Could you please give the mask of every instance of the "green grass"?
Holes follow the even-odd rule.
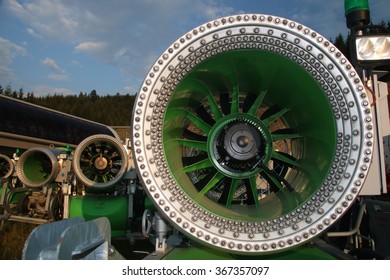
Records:
[[[6,221],[3,226],[0,230],[0,260],[20,260],[22,257],[22,251],[26,240],[31,232],[37,225],[33,224]]]

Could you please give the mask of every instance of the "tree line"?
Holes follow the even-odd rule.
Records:
[[[108,95],[104,96],[98,95],[97,90],[92,90],[89,94],[81,92],[79,95],[66,95],[58,94],[43,96],[35,96],[33,92],[29,92],[25,93],[22,88],[17,91],[12,89],[9,85],[4,88],[0,84],[0,94],[15,98],[34,104],[83,118],[111,126],[130,126],[133,105],[136,96],[128,94],[124,95],[117,93],[114,95]]]

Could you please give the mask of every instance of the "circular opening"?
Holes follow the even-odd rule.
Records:
[[[318,84],[308,72],[300,66],[287,58],[275,53],[259,50],[238,50],[215,55],[194,67],[178,84],[171,96],[163,119],[163,147],[169,170],[178,185],[194,202],[218,216],[246,221],[269,220],[291,212],[310,198],[317,190],[325,179],[333,160],[336,143],[336,132],[334,116],[329,101]]]
[[[85,148],[81,154],[80,166],[83,173],[89,180],[100,183],[107,182],[114,179],[118,173],[121,167],[122,163],[122,158],[115,145],[107,141],[104,140],[100,141],[96,141]]]
[[[44,153],[39,151],[35,151],[30,153],[25,159],[22,168],[25,179],[34,184],[42,184],[49,180],[52,175],[53,171],[53,163],[50,157]]]
[[[87,187],[86,191],[113,191],[115,185],[122,177],[126,171],[128,163],[126,151],[121,143],[121,142],[110,136],[97,134],[89,137],[83,140],[77,147],[74,154],[73,165],[75,174],[80,181]]]

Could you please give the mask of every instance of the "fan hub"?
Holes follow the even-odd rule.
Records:
[[[107,159],[100,155],[100,156],[95,159],[94,164],[95,168],[99,170],[103,170],[107,168],[108,164],[108,163]]]
[[[259,131],[257,131],[255,127],[244,122],[235,123],[230,127],[228,129],[224,135],[224,147],[227,153],[233,158],[239,161],[243,161],[248,160],[255,157],[261,149],[262,139]]]
[[[267,163],[270,159],[272,147],[272,142],[270,133],[267,127],[259,119],[247,114],[239,113],[237,114],[231,114],[219,120],[213,127],[208,140],[208,153],[211,157],[214,166],[222,173],[231,178],[247,178],[259,172],[259,165]]]

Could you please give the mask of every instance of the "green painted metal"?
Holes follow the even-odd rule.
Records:
[[[234,255],[219,251],[206,247],[190,247],[188,248],[176,248],[169,252],[163,259],[166,260],[233,260],[238,259],[242,260],[246,258],[246,257]],[[247,257],[246,259],[256,260],[336,260],[335,257],[325,252],[317,247],[311,246],[300,246],[284,252],[274,254],[270,254],[254,256]]]
[[[367,0],[345,0],[344,3],[345,15],[347,15],[351,13],[352,12],[360,10],[370,10],[369,5],[369,1]]]
[[[152,201],[151,201],[149,197],[145,197],[144,206],[145,209],[148,209],[152,212],[156,212],[157,210],[155,206]]]
[[[95,219],[99,217],[107,217],[109,220],[111,225],[112,237],[120,237],[126,235],[127,215],[128,211],[128,201],[126,197],[110,195],[96,195],[88,194],[90,195],[76,197],[72,197],[70,203],[70,218],[77,217],[83,217],[86,221]]]
[[[306,70],[282,55],[262,50],[239,50],[216,55],[194,67],[178,84],[170,99],[163,121],[163,148],[170,172],[184,192],[198,204],[221,217],[237,219],[241,221],[258,221],[275,218],[292,211],[309,199],[324,181],[333,159],[336,145],[335,120],[328,100],[320,86]],[[257,140],[259,154],[249,160],[235,159],[235,166],[227,168],[225,164],[231,164],[231,158],[223,159],[227,155],[223,140],[227,138],[229,128],[236,126],[253,126],[246,131],[252,133],[252,138]],[[262,195],[262,191],[258,184],[264,180],[271,191],[266,195]],[[287,149],[282,151],[279,148],[281,142]],[[317,169],[312,172],[313,165]]]
[[[31,193],[29,190],[25,189],[24,188],[23,191],[19,191],[15,192],[16,191],[10,192],[12,191],[8,188],[6,188],[5,191],[5,195],[6,199],[5,203],[10,204],[17,204],[20,199],[23,198]],[[0,190],[0,198],[2,195],[3,190],[1,187]]]

